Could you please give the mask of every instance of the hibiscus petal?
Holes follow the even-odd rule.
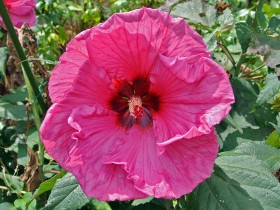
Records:
[[[68,126],[62,129],[63,125],[67,123],[68,118],[73,110],[74,109],[82,104],[92,106],[98,103],[99,104],[107,108],[107,102],[110,95],[111,91],[109,87],[111,83],[105,71],[97,67],[89,61],[87,61],[81,66],[80,73],[75,81],[72,85],[71,89],[63,99],[59,103],[55,103],[48,111],[41,127],[41,132],[42,138],[46,146],[47,150],[51,150],[50,152],[56,160],[60,157],[60,151],[62,148],[65,149],[65,154],[61,154],[62,158],[66,158],[68,153],[71,151],[75,144],[75,142],[69,137],[75,130]],[[57,136],[62,136],[58,141]],[[53,129],[48,131],[48,127]],[[65,159],[60,162],[64,162],[67,160]]]
[[[106,70],[111,77],[116,77],[123,78],[131,82],[135,77],[139,77],[146,78],[151,70],[157,55],[155,51],[147,40],[144,35],[140,34],[132,34],[128,33],[125,26],[123,26],[113,30],[109,33],[103,33],[95,34],[91,39],[87,40],[87,47],[91,60],[98,66],[100,66]]]
[[[69,123],[79,131],[73,134],[73,138],[77,139],[76,155],[81,157],[83,164],[80,168],[78,173],[74,173],[78,179],[83,189],[87,195],[102,200],[124,200],[147,197],[148,196],[140,192],[133,186],[133,182],[126,178],[127,174],[120,166],[103,164],[102,157],[111,149],[120,138],[124,138],[124,129],[119,127],[116,121],[117,115],[116,113],[105,109],[97,105],[95,107],[81,106],[74,110],[73,111],[69,119]]]
[[[188,139],[184,139],[168,145],[164,153],[157,153],[157,144],[152,129],[148,129],[144,131],[139,127],[134,126],[129,130],[126,138],[113,148],[111,152],[106,157],[106,164],[112,164],[123,165],[124,169],[130,174],[129,178],[133,180],[136,188],[145,193],[152,196],[166,198],[177,198],[192,191],[196,186],[211,175],[214,161],[218,151],[218,145],[217,138],[212,128],[210,134]]]
[[[89,29],[79,34],[73,39],[69,43],[66,48],[66,52],[60,57],[60,64],[58,64],[52,72],[52,75],[49,82],[49,92],[52,102],[55,103],[62,99],[67,92],[72,88],[73,82],[77,75],[79,70],[85,61],[88,60],[88,53],[86,48],[85,41],[89,36],[91,29]]]
[[[72,106],[65,107],[59,104],[53,104],[53,106],[49,109],[43,122],[40,128],[40,132],[41,138],[45,146],[47,153],[51,155],[57,162],[61,164],[62,167],[66,168],[66,162],[68,158],[70,152],[76,143],[72,138],[71,140],[71,134],[76,130],[71,127],[67,125],[67,121],[72,109]]]
[[[160,60],[157,64],[151,78],[152,83],[151,88],[151,92],[155,92],[159,98],[159,111],[153,113],[154,125],[154,131],[157,136],[158,143],[168,144],[183,138],[191,138],[200,135],[210,133],[213,126],[219,123],[228,113],[234,100],[233,92],[229,82],[228,76],[223,68],[210,59],[203,57],[196,63],[190,64],[186,58],[168,58],[162,55]]]
[[[81,104],[93,105],[97,103],[107,108],[110,107],[109,103],[112,93],[112,83],[107,74],[104,70],[98,67],[88,60],[89,61],[84,62],[80,68],[79,73],[76,78],[74,82],[72,82],[71,87],[66,94],[64,103],[69,103],[73,105],[77,106]]]
[[[35,11],[36,1],[34,0],[5,0],[4,2],[6,6],[11,19],[14,26],[20,29],[23,24],[24,23],[28,23],[29,26],[34,26],[36,22],[36,16]],[[3,26],[4,29],[6,29],[6,27],[0,15],[0,25]]]
[[[146,78],[155,62],[157,57],[161,53],[167,56],[183,56],[188,58],[189,62],[195,62],[199,57],[204,56],[208,57],[209,53],[206,51],[206,47],[200,35],[190,28],[183,19],[173,19],[168,13],[164,13],[157,10],[143,8],[132,12],[116,14],[103,24],[95,28],[95,33],[91,34],[91,39],[88,39],[87,44],[88,50],[91,60],[99,66],[101,66],[108,72],[114,76],[116,74],[124,77],[129,80],[133,80],[136,76]]]
[[[174,18],[167,13],[157,10],[143,7],[143,8],[136,10],[130,12],[124,13],[115,14],[104,23],[100,25],[99,29],[101,33],[111,32],[120,27],[125,27],[126,33],[133,34],[139,34],[144,35],[146,39],[157,52],[157,53],[162,53],[167,56],[178,56],[187,57],[190,62],[194,62],[199,58],[203,56],[209,57],[209,52],[207,52],[206,46],[203,41],[202,37],[196,32],[186,23],[184,19],[180,18]],[[122,38],[121,33],[118,40]]]
[[[41,137],[45,145],[47,151],[62,167],[75,175],[87,196],[96,198],[100,200],[124,200],[148,197],[147,195],[137,190],[134,186],[132,180],[127,179],[127,174],[120,166],[103,164],[101,160],[104,155],[114,145],[118,138],[124,137],[124,131],[119,129],[117,123],[113,124],[116,118],[116,114],[105,109],[98,105],[91,107],[82,105],[74,109],[69,117],[70,106],[66,104],[56,104],[49,112],[47,118],[41,128]],[[50,125],[53,129],[51,131],[47,130]]]

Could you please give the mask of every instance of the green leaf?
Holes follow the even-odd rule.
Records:
[[[218,134],[220,142],[222,142],[223,150],[231,150],[238,145],[247,141],[264,141],[267,137],[274,129],[270,122],[274,122],[276,117],[276,113],[272,112],[270,108],[264,106],[255,108],[255,103],[258,96],[258,86],[251,82],[241,78],[233,78],[231,81],[233,88],[236,102],[233,104],[232,109],[230,113],[231,119],[231,123],[224,121],[215,127]],[[239,126],[237,127],[232,125],[234,124]]]
[[[272,0],[271,2],[270,0],[270,4],[264,4],[263,7],[264,12],[268,15],[269,19],[270,18],[273,16],[279,15],[280,13],[279,3],[276,0],[276,2]],[[274,6],[271,5],[275,4],[274,5]]]
[[[249,143],[240,144],[242,145],[238,146],[234,152],[234,153],[239,154],[245,154],[249,155],[254,156],[258,159],[263,161],[268,169],[270,169],[271,172],[278,170],[280,167],[280,150],[279,150],[274,147],[264,144],[264,142],[247,142]]]
[[[226,152],[221,154],[221,156],[216,159],[216,165],[213,173],[211,177],[197,187],[190,195],[190,209],[197,210],[201,209],[214,210],[235,210],[254,209],[258,210],[262,209],[267,210],[275,210],[279,209],[280,199],[280,184],[276,178],[272,174],[261,160],[259,160],[254,156],[243,154],[239,154],[232,152]]]
[[[2,75],[2,77],[6,75],[6,63],[9,55],[8,52],[8,48],[6,47],[0,47],[0,72]]]
[[[68,9],[72,11],[83,11],[83,9],[81,5],[71,5],[67,7],[69,8]]]
[[[9,94],[7,94],[1,97],[1,99],[2,101],[14,103],[19,102],[25,101],[27,97],[28,97],[27,92],[26,86],[21,86],[23,87],[20,87],[14,90],[10,90],[11,93]]]
[[[28,164],[29,160],[29,156],[27,150],[27,145],[23,143],[18,143],[18,150],[17,163],[20,165],[24,166]]]
[[[101,202],[97,200],[93,199],[91,202],[91,203],[94,207],[95,210],[112,210],[110,206],[107,202]]]
[[[267,55],[274,51],[275,50],[280,50],[280,42],[279,37],[275,37],[269,36],[265,34],[257,33],[259,32],[252,31],[252,32],[250,35],[252,42],[250,45],[250,46],[247,51],[248,54],[253,54],[257,53],[261,55]]]
[[[72,174],[68,173],[65,176],[58,180],[57,181],[50,195],[44,210],[59,210],[61,209],[74,210],[78,209],[82,207],[87,203],[89,202],[89,200],[83,192],[75,177]]]
[[[26,112],[26,108],[25,105],[14,105],[6,102],[0,101],[0,117],[7,119],[14,120],[27,120]]]
[[[233,119],[229,114],[224,120],[225,124],[226,123],[232,127],[236,129],[241,133],[242,133],[242,129],[241,128]]]
[[[278,76],[275,74],[267,74],[265,83],[266,82],[264,87],[260,92],[258,98],[256,102],[258,105],[262,105],[266,102],[270,101],[274,96],[280,89],[280,81],[278,80]]]
[[[28,146],[28,147],[33,148],[33,146],[37,145],[38,143],[39,145],[39,133],[36,127],[37,126],[32,126],[29,131],[29,134],[27,139],[26,142]]]
[[[0,172],[0,179],[2,179],[5,183],[5,185],[9,187],[9,189],[15,190],[13,191],[20,193],[18,192],[22,191],[23,187],[24,187],[24,183],[20,181],[20,177],[11,175],[10,174],[6,174],[3,170],[3,172]]]
[[[272,146],[276,148],[280,148],[280,135],[278,131],[276,130],[272,132],[269,136],[266,141],[266,144]]]
[[[257,21],[258,25],[262,27],[262,29],[265,29],[267,25],[267,20],[265,16],[262,11],[262,8],[265,2],[265,0],[260,0],[256,9],[255,18]]]
[[[238,182],[231,178],[227,176],[227,175],[219,166],[215,165],[213,175],[201,184],[190,194],[189,201],[189,209],[192,210],[235,210],[254,209],[258,210],[263,209],[259,201],[253,198],[242,188]]]
[[[53,189],[54,186],[57,180],[63,177],[66,173],[66,171],[62,171],[58,174],[57,174],[51,178],[47,180],[40,184],[39,188],[37,188],[33,195],[33,199],[38,197],[42,194],[52,189]]]
[[[28,201],[29,201],[32,196],[32,193],[31,192],[27,192],[22,196],[24,197],[15,200],[14,203],[15,207],[18,209],[34,210],[36,210],[36,200],[33,200],[29,206],[30,207],[26,208],[26,205]]]
[[[271,123],[274,128],[278,131],[279,134],[280,132],[280,113],[278,113],[277,117],[276,115],[276,120],[277,124]]]
[[[259,202],[265,210],[275,210],[279,209],[280,199],[280,184],[278,180],[274,177],[270,171],[262,161],[253,156],[249,155],[238,155],[227,152],[221,157],[217,158],[216,163],[227,175],[230,178],[237,181],[244,190],[254,199],[258,200]]]
[[[275,30],[280,27],[280,19],[274,16],[275,17],[273,17],[269,20],[268,27],[269,28],[273,31],[277,31]]]
[[[220,136],[218,137],[222,138],[223,144],[223,150],[226,151],[234,149],[237,146],[241,144],[246,142],[257,141],[262,141],[266,139],[266,138],[269,134],[271,132],[270,129],[263,128],[255,129],[249,127],[247,128],[242,129],[242,133],[236,130],[231,133],[227,132],[229,131],[225,131],[225,133],[219,134]]]
[[[131,205],[134,206],[136,206],[150,202],[152,199],[153,201],[153,197],[149,197],[147,198],[134,200]]]
[[[214,31],[213,32],[206,35],[203,39],[207,46],[207,49],[210,51],[214,51],[217,46],[217,41],[215,33],[216,33],[216,30]]]
[[[165,5],[160,6],[158,9],[162,11],[169,12],[171,11],[173,7],[177,5],[179,2],[180,4],[180,0],[166,0],[164,4]]]
[[[234,20],[234,16],[232,14],[230,9],[226,8],[223,12],[223,14],[219,16],[217,20],[220,25],[224,27],[225,27],[230,24],[233,24]]]
[[[190,1],[179,4],[177,4],[174,8],[171,13],[172,15],[181,17],[186,19],[193,23],[199,23],[206,26],[211,27],[215,23],[216,17],[216,10],[214,6],[208,5],[207,5],[200,0],[193,0],[195,1]]]
[[[63,44],[68,40],[68,36],[67,35],[64,27],[59,25],[55,28],[57,28],[59,36],[59,38],[62,44]]]
[[[258,33],[252,33],[252,38],[258,42],[259,43],[263,45],[267,45],[272,49],[276,50],[280,50],[280,41],[279,37],[267,36],[269,35]]]
[[[248,47],[250,48],[248,48],[246,53],[249,54],[257,54],[265,56],[266,55],[270,53],[271,52],[271,48],[270,46],[266,44],[260,43],[257,41],[252,41],[253,43]]]
[[[61,171],[60,173],[47,180],[40,184],[40,185],[33,194],[32,198],[27,202],[26,206],[28,207],[33,200],[37,198],[42,194],[52,189],[53,189],[54,186],[57,180],[63,177],[66,173],[66,171]]]
[[[0,209],[7,210],[15,210],[15,208],[11,203],[5,202],[0,204]]]
[[[214,55],[214,59],[222,66],[226,69],[231,69],[233,68],[233,64],[232,63],[229,59],[225,53],[219,52],[215,52]],[[234,54],[233,57],[234,59]]]
[[[247,50],[251,41],[251,34],[252,32],[247,23],[240,22],[236,24],[236,31],[237,37],[240,43],[243,54],[244,52],[245,54]]]
[[[270,55],[265,62],[267,66],[271,67],[272,68],[280,68],[280,50],[273,50]],[[280,45],[280,42],[279,43]]]

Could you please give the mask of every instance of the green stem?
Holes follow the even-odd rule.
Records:
[[[31,102],[31,104],[30,104],[32,109],[34,120],[37,129],[39,132],[40,127],[42,122],[40,117],[39,114],[39,108],[37,103],[33,103],[34,100],[35,102],[35,96],[29,81],[27,78],[26,83],[28,94],[28,96]],[[42,142],[42,141],[39,140],[38,147],[39,145],[39,163],[40,163],[42,167],[44,163],[44,146]],[[26,80],[26,75],[24,71],[24,77]]]
[[[266,65],[264,64],[261,65],[255,69],[251,71],[254,72],[260,69]]]
[[[24,71],[29,81],[33,91],[43,112],[46,113],[47,109],[47,106],[38,88],[37,82],[36,81],[34,77],[27,59],[22,48],[17,35],[6,8],[4,4],[3,0],[0,0],[0,13],[5,24],[8,32],[9,32],[11,38],[17,53],[21,61],[23,67],[23,71]]]
[[[218,41],[217,42],[217,43],[221,48],[226,55],[228,59],[229,59],[233,66],[234,70],[234,76],[237,77],[239,72],[238,71],[237,66],[236,68],[236,63],[233,57],[228,49],[223,42],[223,40],[219,37]]]

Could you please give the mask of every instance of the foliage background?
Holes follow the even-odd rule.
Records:
[[[265,1],[241,0],[227,0],[223,1],[205,0],[180,1],[176,0],[78,0],[71,1],[62,0],[36,0],[37,25],[30,30],[25,29],[21,40],[44,98],[50,106],[47,89],[47,83],[52,70],[70,39],[80,32],[104,21],[114,13],[132,10],[143,6],[157,8],[183,18],[197,31],[202,35],[214,60],[222,65],[230,76],[236,99],[230,114],[216,129],[219,137],[220,151],[211,177],[201,184],[190,194],[176,200],[169,200],[150,198],[125,202],[101,202],[86,197],[74,177],[60,168],[44,151],[39,139],[38,128],[42,114],[37,106],[39,115],[33,115],[31,109],[36,108],[36,96],[33,98],[28,95],[19,60],[7,33],[1,28],[0,33],[0,73],[1,77],[0,90],[0,166],[0,209],[92,209],[96,210],[149,209],[237,210],[252,209],[276,210],[280,208],[280,114],[280,83],[278,78],[280,71],[280,3],[276,0]]]

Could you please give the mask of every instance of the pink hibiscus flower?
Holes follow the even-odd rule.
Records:
[[[49,110],[41,128],[41,136],[47,151],[62,167],[75,175],[86,195],[102,200],[126,200],[152,196],[166,198],[177,198],[192,191],[200,183],[210,176],[218,149],[217,138],[213,126],[217,124],[227,115],[234,100],[233,92],[226,73],[223,68],[211,60],[201,37],[180,18],[172,18],[169,14],[151,9],[143,8],[132,12],[115,14],[104,23],[83,32],[73,39],[67,46],[67,50],[60,59],[60,64],[54,69],[49,86],[50,95],[54,104]]]
[[[5,4],[9,14],[12,22],[15,27],[20,28],[23,24],[24,23],[28,23],[30,27],[31,26],[34,26],[36,22],[36,16],[35,12],[36,0],[4,0],[4,4]],[[0,17],[0,26],[2,26],[5,30],[6,28],[5,24],[4,24],[1,15]]]

